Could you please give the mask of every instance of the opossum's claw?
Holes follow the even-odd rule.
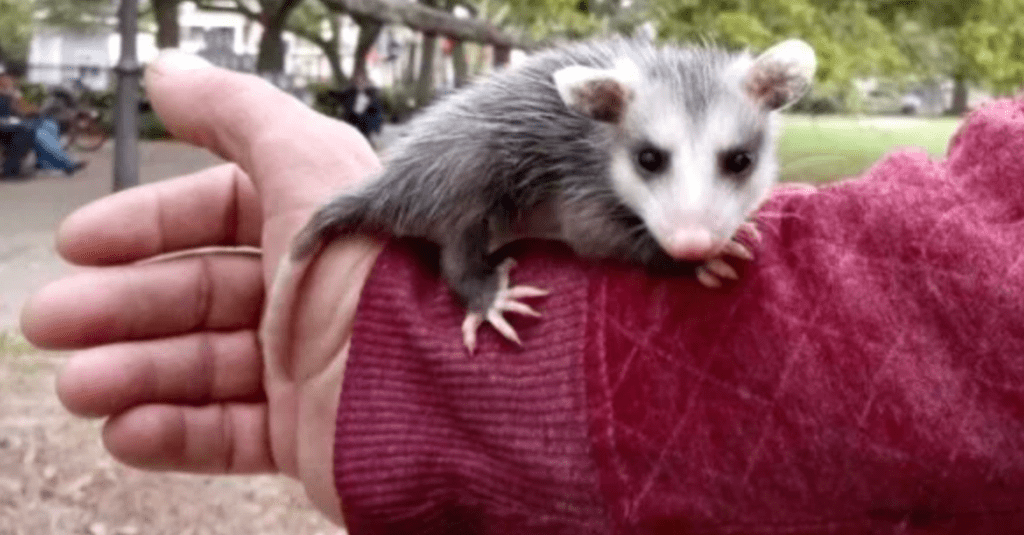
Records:
[[[483,321],[483,315],[475,312],[468,312],[462,324],[462,331],[464,344],[471,355],[474,352],[476,344],[476,333]]]
[[[757,227],[756,223],[751,220],[740,225],[736,232],[736,236],[747,235],[749,239],[755,243],[759,243],[762,238],[761,234]]]
[[[706,262],[701,268],[713,275],[721,279],[738,280],[739,276],[735,269],[721,258],[715,258]]]
[[[761,239],[761,235],[757,228],[756,223],[752,222],[744,222],[737,230],[733,238],[724,244],[716,258],[725,257],[731,257],[738,258],[745,261],[751,261],[754,257],[751,247],[737,240],[740,237],[745,237],[747,241],[757,244]],[[734,278],[726,276],[725,278]]]
[[[476,312],[469,312],[462,325],[463,339],[465,345],[471,354],[475,351],[477,329],[485,322],[490,324],[504,337],[517,345],[521,345],[521,340],[515,330],[504,317],[505,312],[514,313],[538,318],[541,314],[527,304],[517,301],[517,299],[544,296],[548,294],[548,290],[527,286],[509,287],[510,280],[509,273],[515,262],[509,259],[497,267],[499,287],[490,306],[484,313]]]
[[[529,286],[519,286],[507,289],[507,297],[510,302],[515,302],[511,299],[529,298],[534,297],[542,297],[548,295],[550,292],[546,290]],[[539,314],[529,313],[527,312],[528,315],[537,315]]]
[[[717,256],[711,258],[696,269],[696,276],[699,282],[709,288],[720,288],[725,280],[738,280],[739,276],[735,269],[722,259],[726,257],[732,257],[747,261],[754,260],[754,255],[750,246],[736,240],[737,237],[744,237],[755,244],[762,239],[755,222],[745,222],[737,230],[735,236],[722,247]]]
[[[721,256],[730,256],[742,259],[748,261],[753,260],[754,257],[752,251],[748,247],[737,241],[728,241],[721,251]]]
[[[717,277],[708,271],[705,266],[699,266],[696,271],[696,277],[701,284],[708,288],[716,289],[722,287],[722,281]]]
[[[507,321],[499,310],[492,308],[486,314],[487,322],[491,324],[500,334],[510,341],[518,345],[522,343],[515,330]]]
[[[709,288],[720,288],[723,284],[723,279],[736,280],[740,277],[735,269],[723,260],[719,258],[713,258],[697,268],[696,273],[697,278],[700,283]]]
[[[524,286],[501,290],[496,294],[495,299],[491,306],[485,313],[469,312],[465,318],[462,325],[463,341],[470,354],[474,352],[476,344],[476,332],[483,323],[488,323],[504,337],[518,346],[522,343],[515,330],[502,315],[506,312],[514,313],[538,318],[541,314],[532,307],[524,303],[514,300],[515,297],[532,297],[546,295],[547,291],[531,287]]]

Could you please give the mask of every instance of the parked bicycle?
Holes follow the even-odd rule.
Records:
[[[43,113],[55,119],[60,127],[62,147],[66,150],[72,147],[85,151],[95,151],[102,147],[111,136],[102,112],[91,104],[93,97],[90,89],[79,79],[75,79],[70,87],[57,87],[52,89],[42,107]]]

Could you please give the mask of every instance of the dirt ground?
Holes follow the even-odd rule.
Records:
[[[40,177],[21,182],[0,182],[0,535],[77,534],[86,535],[173,535],[240,534],[337,535],[344,532],[321,517],[309,504],[298,484],[283,477],[216,477],[144,472],[121,466],[104,451],[99,436],[100,422],[73,418],[60,405],[53,391],[54,376],[67,355],[34,350],[17,333],[17,310],[34,289],[70,270],[52,252],[53,230],[67,212],[110,191],[110,146],[97,153],[83,156],[91,161],[85,172],[71,179],[60,176]],[[142,146],[143,180],[148,181],[193,171],[217,161],[210,155],[173,143],[153,143]]]

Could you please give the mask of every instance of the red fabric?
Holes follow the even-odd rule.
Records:
[[[915,152],[895,153],[859,179],[813,192],[777,193],[758,215],[763,240],[739,282],[725,291],[705,290],[688,278],[652,278],[631,266],[585,264],[550,244],[523,253],[513,278],[555,290],[539,307],[546,315],[539,320],[515,319],[526,345],[520,351],[484,330],[481,353],[468,359],[459,345],[460,312],[441,282],[404,247],[392,245],[382,256],[361,302],[339,416],[336,467],[338,487],[352,535],[367,533],[902,533],[985,534],[1024,533],[1024,264],[1024,103],[1003,100],[974,114],[952,144],[948,161],[934,162]]]
[[[408,244],[391,244],[378,260],[361,300],[343,386],[337,427],[335,475],[349,533],[354,534],[609,534],[588,439],[583,353],[588,301],[585,268],[562,249],[540,248],[523,257],[513,276],[558,291],[543,301],[544,320],[516,318],[525,346],[519,351],[490,329],[480,331],[477,352],[470,358],[462,344],[461,324],[464,313],[444,284]]]

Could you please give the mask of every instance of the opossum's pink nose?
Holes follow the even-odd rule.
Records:
[[[684,228],[676,231],[664,244],[667,254],[678,260],[700,260],[712,256],[716,251],[716,245],[711,232],[703,228]]]

